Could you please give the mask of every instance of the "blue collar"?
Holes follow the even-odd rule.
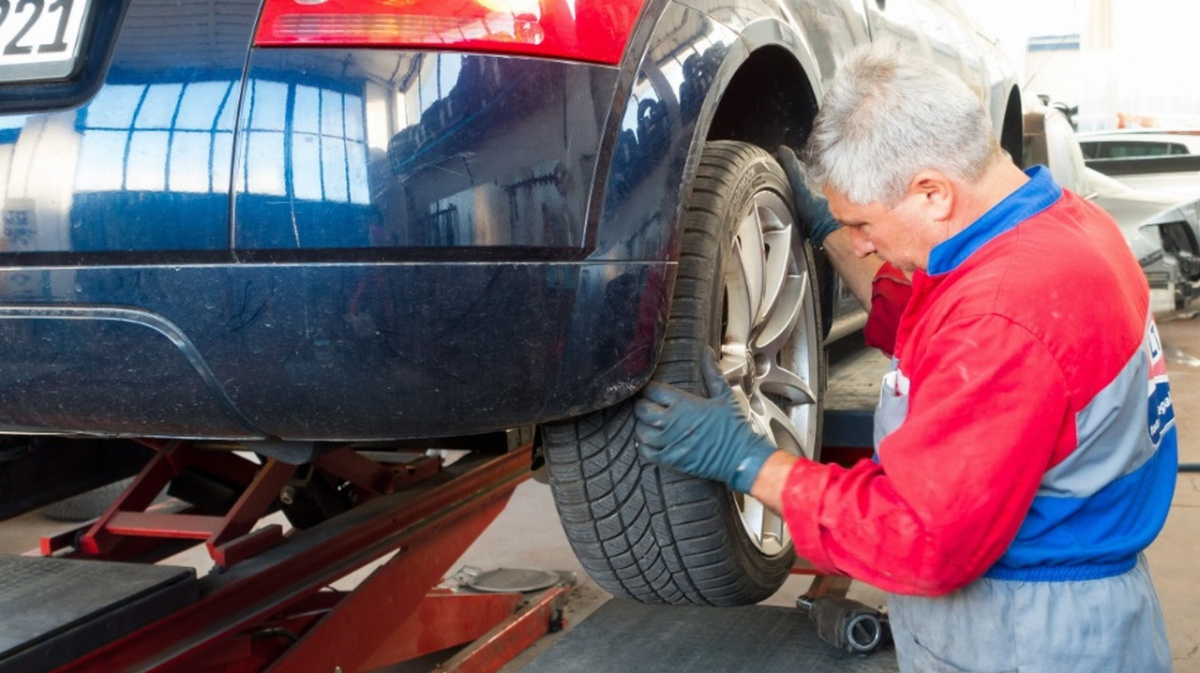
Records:
[[[1054,180],[1046,166],[1035,166],[1025,172],[1031,179],[962,231],[934,247],[930,253],[927,274],[932,275],[944,274],[954,270],[971,255],[993,239],[1017,226],[1021,222],[1039,213],[1057,202],[1062,197],[1062,189]]]

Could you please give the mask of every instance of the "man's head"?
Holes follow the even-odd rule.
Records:
[[[994,201],[985,183],[997,164],[1010,164],[999,146],[986,110],[973,92],[957,77],[893,43],[883,43],[857,50],[842,64],[825,96],[805,153],[811,181],[825,192],[835,217],[850,228],[860,254],[874,253],[906,269],[926,266],[929,250],[978,218],[980,202]]]

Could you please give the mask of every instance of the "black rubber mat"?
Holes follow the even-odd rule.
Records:
[[[0,556],[0,673],[39,673],[53,669],[195,601],[197,594],[194,570],[190,568],[17,556]]]
[[[706,671],[728,673],[894,673],[898,671],[894,650],[890,644],[870,655],[858,656],[844,653],[819,640],[811,623],[798,610],[780,607],[710,608],[645,605],[625,600],[611,600],[578,624],[525,669],[522,673],[657,673]]]

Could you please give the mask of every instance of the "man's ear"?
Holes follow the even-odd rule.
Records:
[[[951,218],[955,205],[956,185],[950,178],[940,171],[927,169],[917,173],[909,184],[909,196],[917,198],[920,206],[925,209],[927,213],[933,221],[945,221]]]

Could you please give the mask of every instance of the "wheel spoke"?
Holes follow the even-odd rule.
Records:
[[[754,340],[754,347],[756,352],[773,357],[779,353],[793,332],[801,314],[808,287],[808,275],[788,276],[783,289],[768,320]]]
[[[742,221],[737,234],[736,251],[740,262],[749,301],[747,307],[752,326],[757,323],[762,308],[763,288],[765,266],[763,238],[758,208],[752,208],[751,215]]]
[[[796,374],[779,366],[773,366],[759,384],[760,390],[766,393],[780,396],[786,399],[794,405],[806,405],[815,404],[816,400],[815,394],[808,383]]]
[[[778,309],[780,297],[790,276],[793,257],[791,249],[792,239],[792,227],[780,224],[771,212],[767,211],[768,219],[774,221],[771,226],[775,228],[764,232],[764,247],[765,257],[763,287],[763,302],[756,321],[759,325],[768,322]]]
[[[784,520],[774,512],[764,507],[764,511],[761,525],[763,546],[773,551],[781,551],[783,547],[786,533]]]
[[[762,396],[761,403],[763,414],[773,436],[777,447],[793,454],[811,456],[811,450],[806,445],[805,439],[800,435],[800,431],[789,416],[769,398]]]
[[[733,343],[722,344],[718,367],[725,379],[733,384],[749,373],[749,354],[745,344]]]
[[[753,305],[756,300],[752,298],[752,291],[747,282],[749,272],[745,265],[744,258],[740,251],[743,243],[739,238],[734,241],[734,254],[729,262],[725,275],[726,321],[723,343],[739,344],[744,348],[749,342],[754,323]]]
[[[744,389],[740,386],[732,386],[732,392],[735,399],[738,403],[746,417],[749,419],[754,430],[762,434],[766,431],[766,435],[769,439],[773,437],[768,430],[769,426],[761,415],[754,411],[750,398]]]
[[[744,496],[742,505],[743,519],[747,530],[753,538],[757,538],[756,542],[761,544],[765,536],[767,520],[770,513],[760,501],[750,496]]]

